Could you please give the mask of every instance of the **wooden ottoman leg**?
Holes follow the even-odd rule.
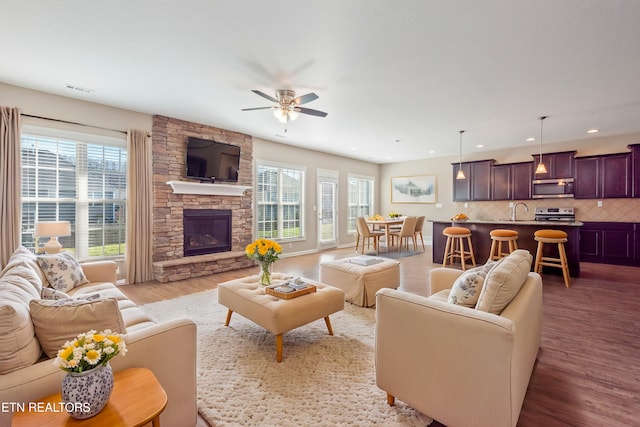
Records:
[[[277,333],[276,338],[277,362],[279,363],[282,362],[283,354],[283,336],[282,334],[278,334]]]
[[[329,335],[333,335],[333,332],[329,317],[330,316],[326,316],[324,319],[329,333]]]
[[[228,312],[226,317],[225,326],[229,326],[230,320],[233,313],[234,312],[230,309],[228,309]]]
[[[387,401],[390,406],[394,406],[395,402],[395,397],[389,393],[387,393]]]

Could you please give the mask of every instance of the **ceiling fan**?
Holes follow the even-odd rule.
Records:
[[[298,116],[298,113],[306,114],[321,117],[326,117],[328,113],[299,106],[318,99],[318,96],[314,93],[310,93],[296,97],[296,92],[289,89],[277,89],[275,98],[258,90],[251,90],[256,94],[277,104],[269,107],[260,107],[241,109],[244,111],[270,109],[274,109],[274,115],[280,122],[285,123],[295,120]]]

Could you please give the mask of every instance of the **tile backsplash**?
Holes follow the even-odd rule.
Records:
[[[591,222],[640,222],[640,198],[627,198],[625,199],[602,199],[602,207],[598,207],[598,200],[594,199],[539,199],[522,201],[528,206],[528,212],[524,211],[523,206],[517,206],[517,219],[522,220],[534,220],[535,207],[574,207],[577,220]],[[508,201],[489,201],[483,202],[468,202],[467,209],[462,202],[456,203],[456,212],[463,212],[473,219],[509,219],[511,209]]]

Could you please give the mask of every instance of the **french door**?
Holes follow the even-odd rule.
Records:
[[[337,207],[338,175],[337,171],[323,170],[318,170],[318,207],[317,211],[318,223],[317,231],[318,239],[318,249],[325,249],[337,247]]]

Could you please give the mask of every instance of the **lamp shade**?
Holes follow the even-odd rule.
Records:
[[[67,236],[71,235],[70,221],[52,221],[50,222],[39,222],[35,224],[35,237],[54,237]]]

